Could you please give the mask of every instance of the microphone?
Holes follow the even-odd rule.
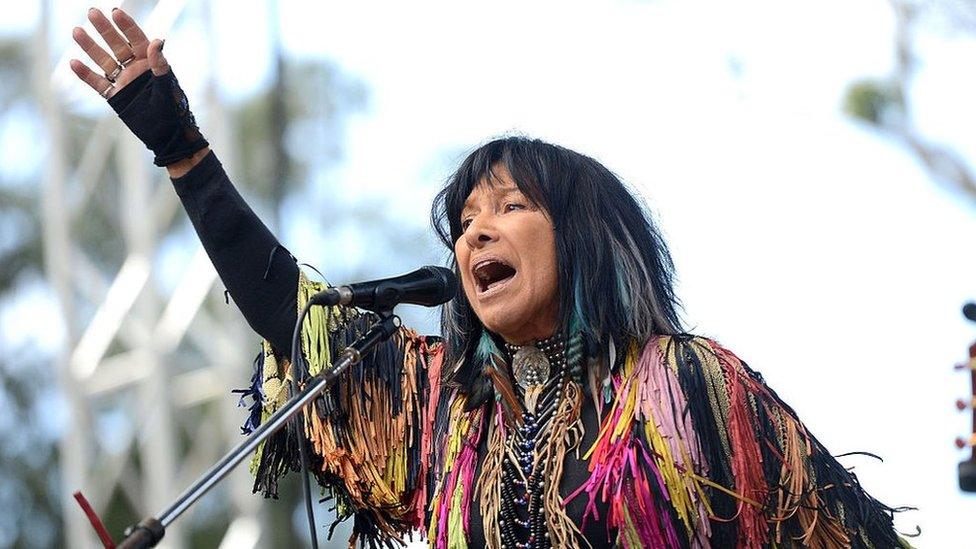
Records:
[[[316,294],[310,299],[308,305],[321,305],[328,306],[337,305],[352,306],[374,311],[388,311],[399,303],[413,304],[431,307],[447,302],[456,295],[458,287],[457,277],[450,269],[434,266],[426,266],[412,272],[395,277],[330,288]]]

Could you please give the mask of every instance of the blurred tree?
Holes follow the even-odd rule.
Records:
[[[914,45],[915,34],[920,22],[952,32],[976,34],[976,1],[972,0],[891,0],[896,22],[896,30],[894,39],[895,65],[891,75],[884,79],[873,78],[863,79],[850,84],[846,94],[844,108],[849,115],[868,124],[884,134],[900,142],[916,156],[934,180],[967,197],[971,203],[976,204],[976,174],[965,158],[949,146],[927,138],[913,120],[910,93],[918,63]],[[967,69],[959,68],[964,75]]]
[[[0,437],[4,442],[0,447],[0,506],[6,511],[0,515],[0,547],[51,547],[62,545],[60,507],[56,494],[58,463],[55,436],[50,427],[52,409],[56,388],[44,359],[24,345],[11,342],[8,337],[1,337],[0,345]],[[17,293],[35,283],[42,277],[40,231],[35,213],[36,205],[34,178],[36,174],[13,172],[0,166],[0,310],[12,306]],[[31,111],[29,74],[23,71],[29,60],[28,41],[0,38],[0,80],[5,84],[0,89],[0,128],[6,127],[9,121]]]

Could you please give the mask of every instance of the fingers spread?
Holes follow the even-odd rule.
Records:
[[[112,12],[112,18],[115,23],[122,32],[129,43],[136,58],[146,58],[149,41],[144,33],[134,20],[134,19],[121,9],[115,8]]]
[[[115,92],[114,85],[104,77],[91,70],[87,65],[76,59],[72,59],[69,64],[73,72],[82,80],[98,93],[104,97],[108,98]]]
[[[127,60],[134,55],[132,49],[111,23],[100,10],[93,8],[88,11],[88,18],[93,25],[112,50],[115,56],[119,61],[123,61]]]
[[[149,66],[155,76],[159,76],[168,73],[170,69],[167,61],[162,53],[163,41],[155,38],[149,45],[147,49]]]
[[[110,74],[117,68],[117,61],[103,49],[89,36],[85,30],[79,27],[74,27],[72,34],[75,41],[82,49],[106,74]]]

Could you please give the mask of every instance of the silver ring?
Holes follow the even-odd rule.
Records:
[[[120,67],[124,68],[126,67],[133,62],[136,58],[135,54],[131,53],[129,57],[126,59],[119,62],[120,66]]]
[[[116,68],[110,73],[105,73],[105,77],[111,82],[114,83],[119,75],[125,68],[123,64],[117,64]]]
[[[103,97],[103,98],[108,99],[108,95],[110,91],[114,88],[115,88],[115,84],[113,82],[109,82],[109,84],[107,88],[99,94]]]

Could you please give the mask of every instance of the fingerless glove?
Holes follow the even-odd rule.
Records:
[[[193,115],[190,111],[188,101],[171,69],[166,75],[156,76],[147,70],[107,100],[123,122],[155,155],[154,164],[161,167],[170,165],[189,157],[209,145],[198,129]]]

